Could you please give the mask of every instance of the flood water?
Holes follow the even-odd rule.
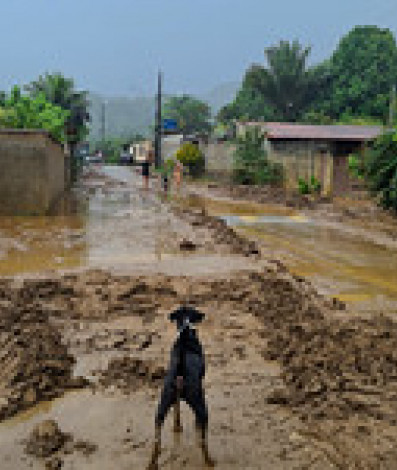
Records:
[[[194,237],[194,231],[189,225],[178,220],[159,200],[154,189],[147,193],[143,191],[141,179],[131,167],[101,167],[99,172],[104,178],[93,178],[76,189],[61,202],[52,215],[41,217],[0,217],[0,276],[35,275],[50,271],[66,271],[90,268],[113,269],[131,272],[145,272],[152,271],[179,274],[214,272],[241,266],[241,260],[223,257],[213,252],[204,252],[188,254],[180,252],[178,240],[184,237],[190,238]]]
[[[247,203],[240,204],[226,199],[209,200],[196,195],[189,201],[189,205],[205,207],[211,215],[220,216],[230,225],[243,234],[258,240],[266,256],[280,258],[292,272],[312,280],[319,290],[347,302],[353,302],[382,299],[397,301],[397,251],[390,248],[363,240],[356,236],[341,231],[287,208]]]

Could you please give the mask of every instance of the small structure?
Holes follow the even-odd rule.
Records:
[[[362,153],[367,143],[376,139],[382,132],[381,126],[335,125],[306,125],[291,123],[272,123],[245,122],[236,124],[236,135],[243,135],[246,130],[253,127],[259,127],[267,135],[267,146],[269,159],[282,164],[285,168],[286,182],[286,187],[290,189],[296,189],[299,177],[307,181],[313,176],[321,183],[323,195],[342,194],[349,189],[348,157],[352,154]]]
[[[162,158],[164,162],[170,159],[175,158],[175,155],[183,144],[184,138],[183,134],[174,134],[172,135],[168,135],[162,136],[161,146],[162,150]]]
[[[41,130],[19,129],[0,129],[0,215],[43,215],[49,212],[53,206],[61,197],[70,184],[70,158],[61,146],[52,140],[48,132]]]
[[[135,143],[130,146],[130,153],[132,154],[133,160],[134,162],[139,164],[145,161],[150,156],[153,151],[153,142],[150,140],[146,140],[139,142]]]

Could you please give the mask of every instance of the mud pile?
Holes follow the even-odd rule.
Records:
[[[157,365],[152,361],[128,356],[125,356],[111,360],[106,371],[102,372],[100,375],[99,383],[102,387],[107,388],[113,386],[119,389],[126,394],[133,392],[144,387],[155,387],[160,386],[165,375],[165,371],[164,367]]]
[[[205,209],[196,209],[177,206],[173,206],[172,209],[177,216],[187,221],[194,227],[206,228],[211,233],[213,240],[216,244],[228,246],[230,250],[233,254],[238,254],[249,257],[250,256],[260,257],[260,251],[256,243],[241,236],[228,226],[226,222],[221,219],[215,217],[209,216]]]
[[[37,424],[30,434],[25,444],[25,453],[43,461],[45,468],[49,470],[62,468],[63,464],[62,457],[66,454],[70,454],[77,450],[88,455],[96,451],[97,445],[84,441],[76,441],[71,434],[62,432],[57,423],[52,420],[47,420]]]
[[[85,380],[72,378],[73,357],[69,354],[59,332],[50,322],[48,313],[39,302],[34,291],[29,285],[13,288],[10,283],[3,282],[0,288],[0,420],[11,416],[17,412],[33,405],[38,402],[59,396],[66,389],[85,385]]]
[[[315,305],[308,289],[298,281],[290,277],[269,272],[264,274],[253,273],[249,275],[250,292],[237,285],[233,286],[233,296],[240,299],[247,309],[260,318],[266,327],[266,334],[268,341],[264,354],[265,358],[280,361],[284,369],[285,388],[274,392],[271,401],[293,407],[305,420],[320,418],[342,419],[362,413],[379,419],[397,421],[397,408],[394,404],[397,394],[397,324],[387,317],[379,316],[368,319],[354,319],[338,320]],[[240,283],[247,285],[248,278]]]
[[[52,279],[26,280],[25,285],[31,289],[42,307],[54,317],[59,318],[98,320],[106,320],[113,316],[129,315],[140,316],[146,321],[150,321],[162,305],[174,303],[177,293],[172,286],[169,278],[158,276],[147,278],[140,276],[135,277],[119,276],[112,276],[109,272],[98,270],[92,270],[79,274],[74,274]]]

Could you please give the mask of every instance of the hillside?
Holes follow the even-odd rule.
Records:
[[[106,100],[106,111],[105,116],[106,132],[106,136],[127,137],[137,133],[148,135],[154,122],[155,104],[154,97],[105,97],[95,94],[90,94],[91,107],[90,105],[91,125],[90,140],[94,141],[100,139],[101,135],[101,129],[102,103]],[[198,97],[208,103],[211,107],[214,116],[223,105],[233,100],[239,85],[237,82],[228,82],[220,85],[209,91],[209,92]]]

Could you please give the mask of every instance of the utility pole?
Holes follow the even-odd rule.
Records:
[[[106,123],[105,118],[106,120],[106,102],[104,101],[102,102],[101,111],[101,136],[102,144],[104,143],[105,139],[105,135],[106,129],[105,125]]]
[[[158,73],[158,87],[156,103],[155,128],[155,167],[156,169],[160,168],[162,164],[161,147],[162,122],[162,109],[161,111],[162,103],[162,74],[160,70]]]
[[[391,91],[390,103],[389,110],[389,126],[392,127],[393,127],[395,119],[396,101],[396,85],[393,85]]]

